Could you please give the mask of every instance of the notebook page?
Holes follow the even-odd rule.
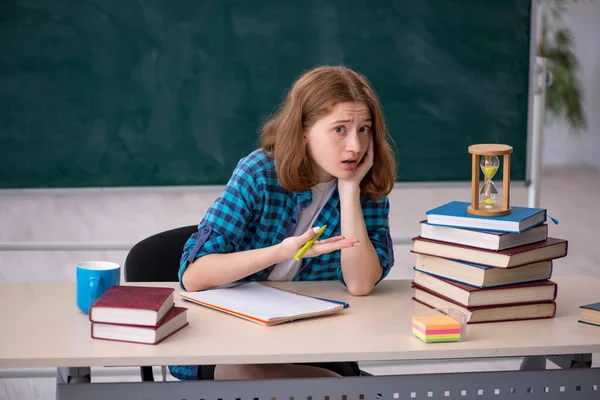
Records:
[[[265,319],[294,316],[304,314],[331,310],[340,307],[337,304],[280,290],[253,282],[230,288],[208,290],[200,292],[184,292],[185,296],[216,306]]]

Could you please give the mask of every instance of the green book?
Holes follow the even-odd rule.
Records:
[[[600,302],[595,303],[579,306],[582,310],[581,314],[581,318],[578,322],[591,325],[600,326]]]

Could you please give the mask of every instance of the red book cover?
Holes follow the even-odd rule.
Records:
[[[478,251],[509,256],[535,250],[541,248],[565,243],[565,246],[568,246],[568,241],[564,239],[553,238],[549,238],[543,241],[524,245],[512,248],[497,251],[475,247],[452,243],[438,241],[417,236],[412,239],[413,241],[418,240],[433,243],[437,243],[449,246],[478,250]],[[565,256],[567,250],[565,247]]]
[[[187,321],[182,325],[168,334],[164,337],[156,342],[152,343],[140,342],[129,340],[110,339],[101,337],[96,337],[94,334],[94,325],[107,325],[126,326],[136,328],[140,328],[155,331],[162,327],[170,321],[181,314],[187,312],[187,308],[183,307],[173,307],[165,316],[159,325],[155,326],[127,325],[125,324],[103,323],[94,323],[90,324],[91,328],[91,337],[95,339],[113,341],[133,343],[146,344],[150,344],[155,345],[163,341],[185,327],[190,324]]]
[[[174,291],[174,288],[143,286],[124,286],[119,285],[110,287],[100,298],[98,298],[91,307],[121,308],[147,310],[158,311],[165,302]]]
[[[554,286],[554,300],[557,296],[558,285],[554,282],[550,280],[545,280],[529,282],[506,285],[497,286],[481,288],[472,286],[440,277],[441,276],[428,275],[433,278],[440,280],[457,287],[467,292],[486,291],[499,290],[514,289],[528,287],[550,286]],[[416,282],[415,285],[419,285]]]
[[[555,259],[565,257],[568,251],[568,241],[564,239],[553,238],[549,238],[544,241],[538,242],[501,250],[492,250],[452,243],[429,239],[418,236],[411,239],[415,242],[422,242],[434,244],[440,249],[453,247],[483,254],[487,254],[504,256],[509,260],[507,265],[489,265],[492,266],[506,268],[513,268],[524,264],[513,264],[510,260],[514,257],[526,253],[533,253],[544,248],[557,246],[555,247],[563,246],[563,251],[558,255],[547,258],[535,258],[534,262],[544,261],[547,259]],[[416,254],[435,255],[437,254],[429,254],[425,252],[418,251],[413,248],[411,252]],[[441,256],[447,258],[467,262],[472,262],[471,260],[467,260],[451,257],[453,256]],[[526,264],[531,262],[526,262]]]
[[[547,316],[535,317],[531,318],[511,319],[488,320],[486,321],[468,321],[467,324],[490,323],[504,322],[519,321],[533,320],[540,319],[547,319],[554,318],[556,311],[556,302],[550,302],[546,304],[553,304],[553,311],[552,315]],[[425,306],[434,309],[436,308],[428,304],[413,297],[412,300]],[[469,309],[469,311],[476,311],[483,308],[491,308],[489,307],[479,307],[475,309]],[[514,304],[509,306],[515,306]]]
[[[424,287],[412,281],[411,287],[416,288],[423,291],[443,299],[447,301],[457,305],[470,311],[474,311],[493,308],[506,307],[514,306],[531,304],[552,303],[552,301],[542,301],[524,302],[505,304],[496,305],[474,306],[466,306],[459,303],[454,300],[447,297],[430,289]]]
[[[496,304],[485,306],[468,307],[459,303],[456,301],[434,291],[426,288],[416,283],[412,282],[410,287],[421,290],[434,296],[438,297],[458,306],[472,313],[483,310],[487,310],[495,308],[511,307],[522,306],[532,304],[554,304],[554,311],[551,317],[539,317],[542,318],[552,318],[556,313],[556,303],[552,301],[543,301],[523,302],[507,304]],[[425,305],[428,307],[434,308],[432,306],[421,301],[413,297],[412,299],[417,302]],[[484,321],[487,322],[500,322],[498,321]],[[507,321],[506,319],[501,321]],[[468,323],[474,323],[469,321]]]
[[[164,318],[159,325],[153,326],[140,325],[128,324],[112,323],[100,322],[96,322],[93,324],[97,324],[121,326],[137,327],[146,329],[151,330],[156,330],[164,325],[174,318],[182,313],[187,311],[188,308],[175,306],[166,314]]]
[[[479,233],[492,235],[497,236],[503,236],[509,234],[515,234],[515,232],[490,231],[485,230],[481,229],[468,228],[464,227],[458,228],[459,227],[450,226],[449,228],[464,230],[471,231]],[[422,224],[426,224],[428,220],[422,220],[418,223]],[[442,226],[440,225],[433,225],[436,226]]]

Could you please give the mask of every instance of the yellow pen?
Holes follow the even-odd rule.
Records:
[[[305,252],[312,246],[317,239],[321,236],[325,229],[327,225],[323,225],[319,230],[314,238],[313,238],[306,243],[299,251],[295,256],[294,258],[296,261],[300,261]]]

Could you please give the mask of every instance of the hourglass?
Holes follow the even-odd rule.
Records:
[[[498,192],[494,182],[493,178],[497,172],[499,164],[499,160],[497,156],[486,156],[488,155],[480,157],[480,167],[484,177],[484,182],[479,194],[480,203],[484,206],[485,209],[492,209],[495,204],[496,204],[498,196]]]
[[[467,208],[468,214],[484,216],[500,216],[510,214],[511,211],[509,202],[510,182],[510,155],[512,152],[512,147],[507,145],[497,144],[479,144],[470,146],[468,150],[472,155],[472,194],[471,205]],[[503,156],[503,166],[502,203],[498,205],[499,194],[493,179],[497,173],[500,166],[500,160],[498,156]],[[480,171],[484,177],[481,189],[479,188],[480,176]]]

